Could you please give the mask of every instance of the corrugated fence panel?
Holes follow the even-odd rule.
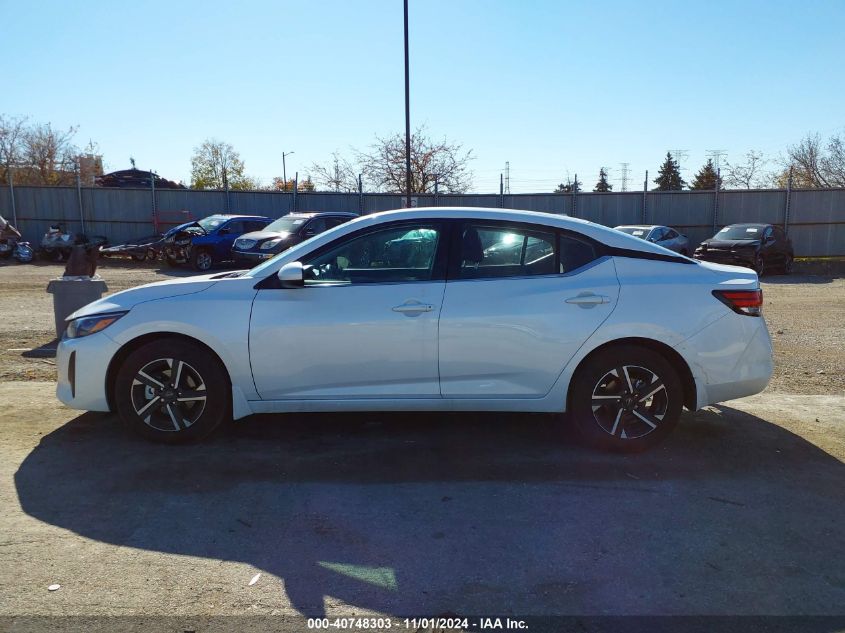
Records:
[[[762,223],[783,224],[786,201],[786,190],[758,191],[740,191],[732,190],[720,192],[717,216],[717,223],[720,227],[725,225],[739,223]]]
[[[376,212],[403,208],[403,204],[404,196],[391,194],[370,194],[365,196],[364,201],[364,213],[367,214]]]
[[[538,211],[560,215],[565,214],[570,216],[572,207],[572,196],[557,194],[509,194],[501,197],[503,208]],[[488,196],[484,205],[478,206],[500,207],[500,196]]]
[[[608,226],[612,227],[620,225],[641,223],[642,214],[642,196],[632,196],[627,193],[582,193],[577,196],[575,216]]]
[[[76,188],[58,187],[15,187],[14,191],[19,228],[24,238],[37,243],[51,224],[61,223],[68,231],[79,232],[81,228],[78,199]]]
[[[714,192],[648,192],[646,202],[647,206],[646,223],[651,224],[671,226],[687,236],[690,242],[690,248],[695,249],[701,241],[713,235]]]
[[[253,215],[261,215],[275,219],[289,213],[293,207],[293,193],[249,191],[229,191],[229,212]]]
[[[331,193],[316,192],[312,193],[301,193],[297,195],[297,211],[302,212],[343,212],[360,213],[360,196],[356,193]]]
[[[493,194],[440,194],[438,197],[438,206],[443,207],[487,207],[498,208],[500,205],[500,196]]]
[[[161,221],[166,222],[190,214],[190,219],[198,219],[211,214],[225,212],[227,207],[225,191],[207,191],[171,189],[160,189],[156,191],[157,201],[156,207]],[[184,214],[186,210],[188,214]]]
[[[417,206],[513,208],[571,215],[611,226],[642,222],[643,192],[579,193],[576,200],[571,194],[517,194],[502,196],[494,194],[415,196]],[[252,213],[278,217],[294,210],[293,193],[256,191],[242,192],[202,191],[179,189],[160,189],[155,191],[158,227],[162,231],[176,224],[229,210],[233,213]],[[845,190],[797,190],[791,192],[788,230],[799,256],[845,256]],[[81,192],[85,231],[92,235],[103,234],[114,244],[154,233],[152,191],[148,189],[117,189],[83,188]],[[21,187],[14,190],[19,228],[26,238],[36,243],[51,224],[62,223],[69,232],[82,232],[78,194],[75,187]],[[671,225],[689,236],[693,247],[713,233],[714,192],[647,192],[646,197],[646,223]],[[786,200],[785,190],[720,191],[716,225],[744,222],[762,222],[783,223]],[[316,192],[296,195],[296,209],[302,211],[359,211],[361,203],[359,194]],[[372,193],[363,195],[364,213],[403,208],[404,197],[397,194]],[[8,187],[0,187],[0,214],[11,220],[11,195]]]
[[[845,256],[845,190],[799,190],[791,192],[791,198],[788,229],[797,255],[807,255],[821,253],[833,256]]]

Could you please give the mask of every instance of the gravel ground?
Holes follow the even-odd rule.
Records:
[[[765,315],[774,343],[776,359],[776,370],[768,391],[801,394],[845,394],[845,278],[813,275],[794,275],[789,277],[773,276],[764,278]],[[55,367],[48,351],[39,352],[36,348],[55,346],[51,296],[44,292],[48,281],[62,273],[61,265],[0,265],[0,382],[12,380],[55,380]],[[192,271],[142,266],[119,262],[106,262],[98,270],[112,292],[174,276],[188,276]]]

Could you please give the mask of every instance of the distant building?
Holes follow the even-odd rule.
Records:
[[[155,188],[160,189],[182,189],[186,188],[184,185],[171,181],[149,171],[144,171],[132,168],[113,172],[99,176],[95,180],[95,185],[99,187],[126,188],[151,188],[151,179],[154,179]]]

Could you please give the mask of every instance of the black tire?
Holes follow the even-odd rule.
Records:
[[[213,265],[213,258],[211,252],[206,249],[195,249],[191,255],[191,264],[194,269],[198,271],[205,272],[211,269]]]
[[[569,416],[582,439],[592,447],[615,452],[632,453],[643,451],[663,441],[677,425],[683,406],[683,391],[681,381],[675,368],[660,354],[648,348],[632,345],[620,345],[606,348],[587,358],[577,370],[570,384],[569,397]],[[627,381],[619,377],[620,373],[630,379],[634,392],[628,388]],[[660,385],[650,379],[655,376]],[[648,391],[658,390],[649,396]],[[618,392],[619,398],[613,399]]]
[[[131,353],[123,362],[117,373],[114,388],[114,400],[117,411],[124,423],[137,433],[150,440],[163,443],[174,444],[196,441],[209,435],[225,421],[231,418],[230,385],[226,371],[219,359],[204,347],[181,339],[165,337],[146,344]]]
[[[135,253],[131,254],[131,257],[134,261],[138,262],[142,262],[146,260],[147,258],[147,254],[148,253],[145,252],[141,253]]]

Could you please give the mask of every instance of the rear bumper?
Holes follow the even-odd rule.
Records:
[[[56,361],[58,377],[56,392],[57,398],[69,408],[92,411],[110,411],[106,389],[106,375],[109,363],[119,346],[102,332],[78,339],[63,339],[57,349]]]
[[[772,344],[764,318],[730,314],[718,320],[694,336],[680,344],[677,349],[689,362],[696,382],[697,408],[758,393],[765,389],[771,379],[774,369]]]

